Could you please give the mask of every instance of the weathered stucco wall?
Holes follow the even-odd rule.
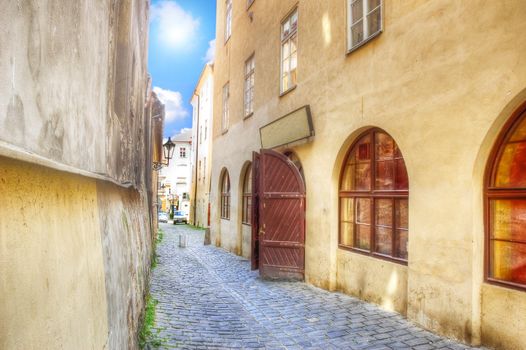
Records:
[[[40,156],[53,162],[98,175],[106,176],[120,183],[138,184],[136,164],[143,153],[142,144],[132,141],[142,134],[142,112],[146,87],[148,2],[138,1],[87,1],[32,0],[23,2],[7,1],[3,4],[0,19],[0,41],[2,48],[0,55],[0,151],[5,155],[6,148]],[[113,100],[122,101],[121,105]]]
[[[0,157],[0,190],[2,197],[0,204],[0,292],[4,297],[0,300],[0,349],[58,348],[101,349],[136,348],[136,337],[139,319],[143,306],[146,278],[148,274],[151,248],[148,217],[144,215],[145,198],[135,191],[15,160]]]
[[[1,157],[0,162],[0,192],[2,196],[0,203],[0,291],[0,349],[69,348],[74,349],[103,348],[106,344],[110,327],[107,321],[107,305],[103,255],[99,223],[99,213],[96,184],[94,180],[71,175]]]
[[[306,281],[328,289],[341,289],[401,312],[406,308],[408,318],[436,332],[475,344],[481,341],[504,348],[526,348],[526,339],[517,335],[526,330],[518,311],[510,313],[508,309],[523,310],[526,300],[525,292],[501,293],[483,283],[483,243],[482,180],[488,153],[499,129],[515,107],[526,99],[526,42],[525,1],[515,0],[503,2],[436,0],[384,1],[384,30],[382,34],[354,52],[346,54],[346,1],[305,2],[269,0],[255,1],[248,11],[242,3],[234,2],[233,36],[224,44],[224,2],[218,1],[217,47],[214,73],[216,101],[221,101],[223,84],[230,83],[230,128],[223,135],[218,117],[214,125],[213,193],[216,189],[220,170],[226,166],[233,175],[251,158],[250,151],[260,149],[258,128],[306,104],[311,107],[316,135],[309,143],[290,146],[302,162],[307,187],[306,240]],[[338,249],[338,180],[344,153],[361,132],[370,127],[381,127],[394,138],[403,153],[409,176],[409,265],[390,268],[390,263]],[[298,8],[298,85],[289,93],[279,97],[280,22],[297,4]],[[255,52],[255,111],[252,117],[243,120],[243,69],[245,60]],[[396,286],[389,292],[392,273],[398,276]],[[213,115],[221,116],[222,106],[217,102]],[[221,230],[222,242],[227,234],[236,236],[240,233]],[[218,194],[212,193],[212,200],[219,204]],[[367,276],[361,288],[359,276]],[[233,189],[238,184],[231,178]]]
[[[151,114],[145,106],[148,84],[146,68],[149,2],[140,0],[90,1],[29,0],[25,1],[3,1],[0,17],[0,218],[0,338],[0,348],[19,349],[47,348],[52,349],[137,349],[136,337],[144,302],[152,245],[151,190]]]

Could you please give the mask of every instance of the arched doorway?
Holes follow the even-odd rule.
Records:
[[[273,279],[289,279],[304,280],[305,238],[305,187],[303,179],[296,165],[283,154],[270,150],[261,150],[260,154],[254,153],[253,163],[253,187],[252,250],[252,269],[259,268],[262,277]]]

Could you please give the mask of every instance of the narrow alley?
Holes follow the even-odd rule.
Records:
[[[163,240],[158,247],[158,264],[152,275],[151,296],[158,301],[155,330],[163,348],[204,349],[258,348],[277,349],[472,349],[418,328],[397,314],[384,311],[375,306],[346,295],[328,292],[299,282],[273,282],[260,279],[257,271],[250,271],[249,261],[212,246],[203,246],[204,231],[191,228],[185,225],[160,224],[164,232]],[[188,248],[178,248],[180,234],[188,234]]]

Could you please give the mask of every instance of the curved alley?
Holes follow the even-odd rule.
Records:
[[[384,311],[375,306],[343,294],[328,292],[300,282],[274,282],[260,279],[257,271],[250,271],[250,261],[212,246],[203,246],[204,232],[185,225],[160,224],[165,236],[157,249],[159,257],[157,266],[153,271],[151,283],[151,296],[158,301],[154,333],[162,348],[201,349],[260,348],[269,349],[472,349],[418,328],[397,314]],[[187,248],[178,248],[180,234],[188,236]]]

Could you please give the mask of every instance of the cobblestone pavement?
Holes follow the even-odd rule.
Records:
[[[257,271],[250,271],[250,261],[211,246],[202,246],[204,232],[183,225],[160,224],[165,233],[163,241],[158,247],[158,265],[152,274],[151,291],[153,298],[157,299],[156,328],[164,348],[201,349],[259,348],[264,349],[411,349],[419,350],[434,349],[467,349],[471,348],[437,336],[413,325],[398,314],[384,311],[373,305],[340,293],[328,292],[303,283],[295,282],[274,282],[260,279]],[[188,234],[188,248],[178,248],[179,234]]]

